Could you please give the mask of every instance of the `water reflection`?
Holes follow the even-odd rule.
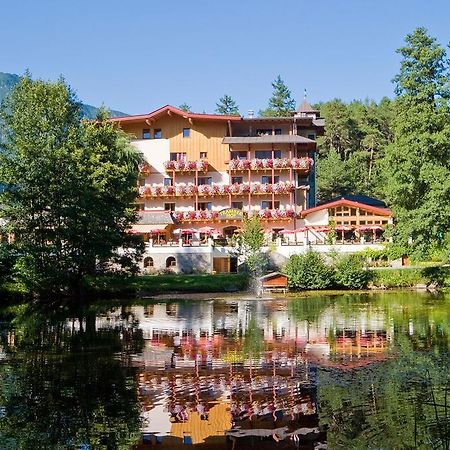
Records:
[[[450,384],[447,372],[450,316],[448,298],[409,293],[265,301],[242,300],[158,302],[140,305],[99,305],[77,311],[62,308],[58,313],[19,307],[4,310],[1,318],[0,381],[0,448],[150,448],[154,445],[164,448],[176,448],[191,444],[207,448],[330,448],[448,448],[450,428],[448,421],[447,396]]]

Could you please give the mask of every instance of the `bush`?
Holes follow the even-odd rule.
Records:
[[[371,271],[371,277],[373,285],[388,288],[408,288],[413,287],[419,284],[428,284],[429,280],[420,269],[380,269]]]
[[[334,279],[336,284],[340,287],[351,289],[362,289],[366,287],[370,277],[369,272],[364,267],[361,259],[358,255],[352,254],[354,255],[347,255],[338,257],[335,262],[335,268]]]
[[[319,289],[325,289],[332,286],[334,269],[332,267],[326,264],[323,257],[319,254],[309,250],[307,253],[299,255],[292,255],[289,259],[285,268],[285,272],[289,278],[289,287],[296,289],[308,289],[312,290]]]

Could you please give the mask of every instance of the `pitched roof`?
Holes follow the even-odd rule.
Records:
[[[312,112],[317,113],[318,111],[312,108],[312,107],[305,97],[303,102],[300,105],[297,111],[297,112],[302,113],[308,113]]]
[[[379,215],[386,216],[390,216],[393,214],[389,208],[375,206],[365,203],[349,200],[345,198],[341,198],[341,199],[333,201],[311,208],[302,211],[301,216],[302,218],[306,216],[311,213],[325,209],[327,209],[338,206],[348,206],[356,208],[360,208],[374,213]]]
[[[133,122],[145,120],[155,120],[163,115],[172,114],[178,115],[184,118],[189,119],[208,120],[212,120],[229,121],[227,120],[236,121],[241,120],[241,116],[237,115],[202,114],[198,113],[187,112],[175,107],[168,105],[162,107],[147,114],[125,116],[123,117],[118,117],[110,118],[110,121],[115,122]]]
[[[386,208],[386,203],[381,200],[375,198],[360,194],[355,195],[353,194],[347,194],[342,196],[336,197],[330,199],[323,203],[328,203],[342,199],[344,199],[357,202],[362,203],[373,206],[384,208]]]
[[[273,272],[271,273],[270,273],[260,277],[259,279],[260,281],[264,281],[268,279],[272,278],[276,276],[283,276],[287,278],[289,277],[287,275],[280,272]]]

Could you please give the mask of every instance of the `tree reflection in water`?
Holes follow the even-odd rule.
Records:
[[[143,305],[95,305],[77,310],[62,308],[56,312],[19,307],[4,310],[1,318],[0,444],[1,448],[120,448],[144,449],[156,443],[160,448],[183,448],[187,443],[197,444],[202,448],[344,448],[449,448],[448,400],[449,382],[449,297],[413,293],[387,293],[374,295],[346,295],[267,301],[232,300],[188,302],[148,302]]]
[[[75,328],[67,326],[64,312],[57,314],[44,310],[20,307],[16,309],[11,329],[2,333],[2,343],[8,363],[1,365],[0,402],[4,414],[0,424],[0,448],[40,449],[77,448],[87,444],[92,448],[128,449],[138,439],[140,422],[139,418],[140,410],[137,401],[137,390],[136,369],[124,366],[116,356],[122,349],[121,331],[117,329],[95,330],[95,314],[80,312],[80,322],[84,326]]]

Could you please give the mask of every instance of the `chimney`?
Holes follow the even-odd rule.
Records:
[[[248,110],[248,118],[252,119],[254,116],[254,111],[252,110]]]

